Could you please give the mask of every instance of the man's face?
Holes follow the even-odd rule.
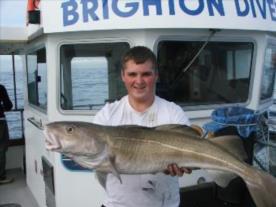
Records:
[[[158,76],[158,75],[154,70],[152,67],[153,66],[152,62],[148,60],[144,63],[140,64],[136,64],[133,60],[128,60],[130,61],[126,62],[124,71],[122,73],[122,79],[128,92],[129,97],[133,100],[138,102],[150,100],[154,97],[155,91],[155,84],[157,80]]]

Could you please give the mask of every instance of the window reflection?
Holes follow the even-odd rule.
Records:
[[[274,83],[275,76],[276,62],[276,46],[271,45],[266,48],[265,55],[264,64],[263,69],[264,67],[262,79],[261,96],[261,100],[264,100],[272,97],[273,93]]]
[[[46,54],[46,50],[47,49],[44,48],[37,50],[28,54],[27,57],[27,70],[28,92],[28,102],[43,109],[46,110],[47,106],[47,75]]]
[[[187,68],[190,62],[202,46],[203,42],[185,41],[161,41],[158,45],[159,83],[158,81],[157,92],[160,96],[184,106],[236,103],[246,102],[248,98],[252,59],[253,49],[253,44],[245,42],[209,42],[191,66]]]
[[[120,77],[120,69],[121,71],[120,62],[121,57],[129,48],[128,43],[95,43],[93,44],[80,44],[62,45],[60,50],[61,58],[61,83],[60,100],[61,108],[65,110],[92,110],[101,108],[106,102],[121,98],[126,92]]]

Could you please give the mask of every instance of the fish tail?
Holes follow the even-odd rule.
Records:
[[[257,170],[253,167],[249,167],[247,176],[244,177],[244,180],[247,185],[247,187],[257,207],[275,207],[276,205],[276,178],[267,173],[263,172],[264,171]]]

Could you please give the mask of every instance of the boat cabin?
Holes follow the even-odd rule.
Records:
[[[273,102],[273,96],[276,62],[276,1],[259,0],[255,1],[244,0],[180,1],[112,0],[108,1],[82,0],[46,1],[42,0],[37,7],[29,11],[29,25],[19,31],[1,28],[0,33],[0,55],[11,55],[21,60],[24,73],[24,91],[24,145],[17,145],[17,150],[10,148],[8,157],[13,157],[12,153],[18,153],[16,166],[25,166],[27,185],[40,207],[50,207],[101,206],[105,193],[92,172],[75,165],[71,160],[60,155],[46,150],[42,127],[52,121],[71,120],[92,122],[95,114],[108,102],[120,99],[126,92],[120,77],[120,59],[123,53],[133,46],[141,45],[146,46],[153,50],[158,60],[159,79],[156,88],[157,95],[180,105],[194,124],[201,126],[210,121],[211,114],[216,108],[236,106],[245,107],[260,113],[266,113]],[[181,188],[195,186],[202,182],[211,181],[204,171],[199,170],[180,179]]]

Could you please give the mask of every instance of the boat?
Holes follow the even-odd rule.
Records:
[[[132,46],[143,45],[152,49],[158,58],[159,78],[156,89],[158,95],[178,104],[185,110],[192,123],[202,126],[211,121],[213,111],[222,107],[245,107],[265,117],[269,117],[269,110],[273,103],[276,60],[276,2],[264,0],[209,0],[182,1],[172,0],[165,1],[127,0],[94,1],[88,0],[76,0],[50,1],[43,0],[39,1],[28,1],[28,22],[25,28],[0,28],[0,55],[20,56],[24,70],[24,109],[20,109],[24,128],[22,142],[9,147],[8,158],[10,162],[8,168],[20,168],[26,171],[25,178],[27,188],[39,207],[51,207],[100,206],[104,198],[104,190],[100,185],[92,172],[77,165],[67,158],[45,149],[44,137],[42,127],[49,122],[68,120],[92,122],[95,114],[106,103],[121,98],[126,92],[120,79],[120,58],[124,52]],[[179,179],[183,194],[188,195],[192,192],[197,196],[203,192],[212,200],[215,187],[206,184],[212,181],[204,171],[196,170],[190,175],[186,175]],[[268,151],[264,152],[267,159],[270,150],[275,154],[275,148],[270,147]],[[266,136],[262,145],[266,146],[268,140]],[[222,200],[219,206],[223,206],[228,201]],[[269,161],[267,166],[260,166],[269,171]],[[256,163],[262,164],[257,158]]]

